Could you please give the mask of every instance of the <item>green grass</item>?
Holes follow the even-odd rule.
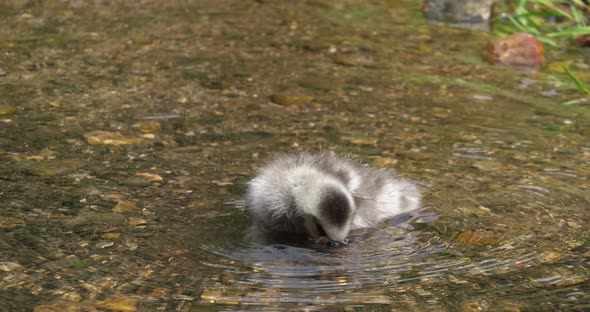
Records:
[[[494,21],[494,32],[502,36],[511,34],[517,32],[524,32],[532,34],[545,44],[554,47],[560,47],[576,36],[590,34],[590,28],[587,24],[583,11],[586,6],[581,0],[571,0],[565,5],[563,0],[518,0],[513,12],[505,12],[500,14]],[[553,19],[556,22],[548,22]]]
[[[533,35],[545,45],[556,48],[564,48],[571,44],[575,38],[581,35],[590,35],[590,26],[588,26],[586,14],[590,8],[580,0],[572,0],[568,1],[558,0],[517,0],[512,12],[504,12],[494,19],[494,32],[499,35],[503,36],[518,32],[525,32]],[[566,74],[574,83],[580,91],[587,95],[590,94],[590,90],[569,68],[563,67]],[[589,99],[579,99],[563,103],[565,104],[586,104]]]

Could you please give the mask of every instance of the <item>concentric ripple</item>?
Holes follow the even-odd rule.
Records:
[[[339,304],[390,304],[408,299],[416,301],[416,296],[435,304],[442,294],[437,294],[437,284],[453,282],[458,285],[464,285],[483,276],[508,273],[526,266],[535,260],[536,256],[514,248],[514,242],[502,244],[481,254],[481,260],[465,256],[462,250],[452,241],[442,241],[427,225],[436,219],[436,215],[422,212],[414,215],[401,215],[380,228],[355,231],[350,238],[351,242],[344,247],[336,248],[317,246],[262,245],[242,241],[203,245],[202,248],[211,254],[213,261],[203,262],[207,266],[222,270],[223,282],[218,279],[208,284],[201,297],[204,302],[255,304]]]

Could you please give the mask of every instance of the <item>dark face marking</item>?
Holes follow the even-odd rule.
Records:
[[[349,217],[351,214],[351,207],[350,203],[347,198],[341,191],[334,189],[327,189],[322,196],[320,203],[320,213],[322,217],[332,224],[339,226],[344,226],[349,219]]]

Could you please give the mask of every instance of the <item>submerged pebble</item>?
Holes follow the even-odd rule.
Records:
[[[140,210],[137,206],[137,201],[133,200],[129,200],[131,201],[125,201],[119,202],[112,208],[113,212],[121,213],[130,212],[136,212]]]
[[[310,103],[314,100],[313,96],[293,94],[280,93],[276,94],[272,94],[269,99],[274,103],[281,105],[290,106],[298,106]]]
[[[5,105],[0,104],[0,116],[8,115],[14,113],[16,110],[16,108],[11,106]]]
[[[45,177],[49,176],[60,175],[68,173],[75,171],[85,165],[82,161],[74,159],[66,159],[64,160],[50,160],[42,161],[28,168],[28,172],[34,175],[39,176]]]
[[[8,272],[13,271],[22,267],[21,265],[15,262],[0,262],[0,270],[3,271]]]
[[[11,217],[0,217],[0,229],[12,229],[24,226],[26,224],[25,223],[24,219]]]
[[[138,144],[141,140],[140,138],[126,137],[117,132],[103,131],[99,130],[95,131],[88,132],[84,134],[84,138],[88,144],[93,145],[131,145]]]

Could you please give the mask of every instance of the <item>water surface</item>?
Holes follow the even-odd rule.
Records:
[[[480,59],[481,47],[492,35],[425,23],[415,1],[144,1],[140,3],[91,1],[31,2],[13,0],[0,4],[0,159],[0,305],[11,311],[192,311],[300,309],[362,311],[545,311],[590,309],[589,283],[590,119],[588,107],[560,105],[579,95],[551,65],[537,72],[489,66]],[[354,232],[350,245],[341,248],[289,245],[258,245],[243,239],[250,220],[245,211],[225,203],[240,199],[245,183],[269,154],[301,150],[347,153],[367,163],[389,168],[424,185],[424,209],[389,221],[378,228]],[[549,51],[548,64],[567,58],[587,67],[586,51],[569,51],[554,55]]]

